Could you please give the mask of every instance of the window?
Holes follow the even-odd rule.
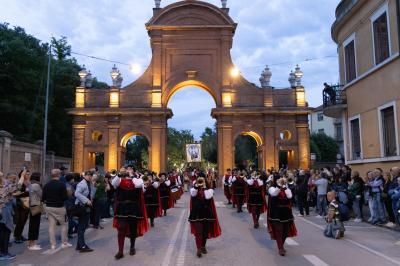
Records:
[[[351,143],[351,156],[353,160],[360,159],[361,159],[361,145],[360,126],[360,119],[358,118],[356,118],[350,121],[350,127],[351,139],[350,137]]]
[[[318,113],[317,116],[318,121],[323,121],[324,119],[323,113]]]
[[[375,64],[378,65],[390,56],[390,46],[389,29],[387,13],[387,6],[383,6],[382,8],[375,13],[371,19],[372,21],[372,25],[374,45],[374,56]]]
[[[324,132],[325,134],[324,129],[318,129],[318,134],[324,134]]]
[[[356,78],[356,63],[355,48],[355,44],[354,37],[352,37],[352,39],[346,42],[345,43],[344,49],[345,63],[345,71],[346,83],[350,82]]]
[[[383,152],[383,156],[388,157],[397,155],[396,132],[394,108],[394,106],[393,105],[380,110],[381,120],[381,137],[383,148],[382,146]]]

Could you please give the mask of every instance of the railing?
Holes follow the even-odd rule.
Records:
[[[343,85],[329,85],[325,83],[324,85],[325,87],[323,90],[323,107],[325,108],[331,106],[333,106],[347,103],[346,99],[343,94],[342,96],[342,91]]]
[[[357,0],[342,0],[338,5],[335,12],[336,17],[336,21],[338,21],[347,14],[347,12],[351,10],[351,8],[359,1]]]

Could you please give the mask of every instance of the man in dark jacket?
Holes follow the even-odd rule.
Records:
[[[309,215],[309,207],[307,199],[308,190],[308,186],[309,176],[307,175],[306,174],[304,170],[300,170],[297,179],[296,183],[297,185],[297,194],[298,206],[300,213],[299,215],[300,217],[304,216],[304,209],[307,216]]]

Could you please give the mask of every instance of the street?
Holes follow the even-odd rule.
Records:
[[[47,231],[47,222],[43,216],[39,241],[44,249],[40,251],[28,251],[24,244],[13,244],[10,251],[17,255],[17,259],[11,263],[2,265],[107,265],[158,265],[162,266],[175,265],[240,265],[314,265],[318,266],[329,265],[335,266],[352,265],[377,265],[381,266],[400,265],[400,246],[395,244],[400,238],[400,233],[388,229],[377,227],[364,223],[347,223],[345,238],[340,240],[329,239],[323,236],[322,230],[324,223],[323,219],[318,219],[313,216],[302,218],[295,218],[299,236],[286,242],[287,255],[283,257],[278,255],[276,243],[270,240],[266,227],[266,214],[262,215],[260,229],[253,229],[251,217],[248,212],[238,213],[226,204],[222,191],[218,189],[215,198],[222,234],[221,238],[209,240],[207,244],[208,254],[198,259],[195,254],[195,243],[187,222],[189,198],[188,192],[184,195],[175,208],[168,212],[168,216],[156,219],[155,226],[143,237],[136,241],[136,255],[132,257],[128,254],[130,240],[126,240],[124,258],[116,263],[114,256],[117,250],[116,233],[109,218],[104,225],[104,230],[88,229],[86,236],[88,245],[95,250],[91,253],[79,254],[74,248],[49,250],[49,243]],[[72,241],[75,245],[76,238]]]

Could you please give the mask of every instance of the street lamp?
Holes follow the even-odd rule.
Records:
[[[222,6],[222,8],[227,8],[227,0],[221,0]]]
[[[88,74],[88,72],[86,70],[85,65],[83,65],[81,70],[80,70],[78,74],[80,78],[81,84],[80,86],[83,87],[85,87],[86,79],[86,78]]]
[[[296,86],[301,86],[301,81],[303,74],[303,73],[300,69],[299,65],[296,65],[295,72],[294,74],[296,79]]]
[[[155,0],[155,8],[160,8],[160,6],[161,0]]]
[[[230,74],[232,78],[235,78],[239,77],[240,74],[240,70],[236,67],[232,67],[230,71]]]

